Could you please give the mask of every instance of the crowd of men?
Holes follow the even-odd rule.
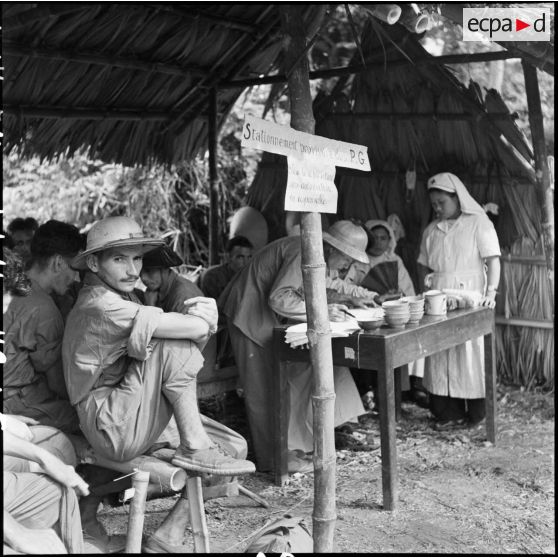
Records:
[[[191,472],[233,477],[255,471],[255,465],[247,459],[247,443],[239,434],[199,413],[195,382],[203,363],[205,345],[218,328],[219,315],[239,371],[239,387],[245,400],[254,454],[259,471],[271,471],[273,450],[271,436],[271,376],[273,368],[271,337],[274,325],[288,321],[306,321],[300,261],[300,239],[290,236],[274,241],[253,255],[251,242],[242,236],[228,241],[226,262],[205,271],[197,285],[175,271],[184,261],[159,238],[146,236],[139,225],[129,217],[109,217],[94,223],[85,236],[72,224],[52,220],[40,225],[32,218],[12,220],[4,244],[4,340],[3,407],[4,451],[16,464],[4,460],[4,550],[24,553],[47,552],[108,552],[120,549],[122,542],[108,536],[95,516],[106,485],[121,474],[79,461],[83,448],[109,460],[124,462],[166,445],[174,450],[172,464]],[[369,240],[364,229],[348,221],[339,221],[323,233],[330,319],[343,319],[339,302],[374,303],[379,295],[342,279],[353,262],[368,263],[366,251]],[[310,471],[312,447],[311,368],[294,362],[289,371],[289,471]],[[183,552],[182,540],[189,517],[185,493],[144,545],[145,553]],[[365,411],[348,368],[335,367],[336,404],[335,426],[357,420]]]

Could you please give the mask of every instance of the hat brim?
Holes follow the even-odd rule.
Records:
[[[368,265],[369,261],[368,255],[365,252],[358,249],[339,240],[327,232],[323,232],[323,240],[341,252],[355,260]]]
[[[142,269],[151,269],[162,268],[166,269],[180,266],[184,264],[184,262],[180,256],[173,251],[170,247],[165,245],[149,250],[144,256],[143,265]]]
[[[79,254],[72,260],[71,265],[72,268],[78,270],[87,270],[86,258],[90,255],[113,248],[124,247],[134,247],[141,246],[143,255],[155,247],[160,246],[165,244],[164,240],[149,238],[138,238],[136,239],[125,239],[112,242],[100,247],[87,250]]]

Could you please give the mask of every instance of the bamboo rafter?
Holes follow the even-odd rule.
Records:
[[[60,60],[66,62],[73,62],[89,64],[96,64],[104,66],[111,66],[125,69],[184,76],[204,76],[209,74],[208,70],[194,66],[183,66],[165,63],[140,60],[136,58],[103,55],[95,53],[78,52],[48,49],[44,48],[33,48],[23,44],[7,41],[2,44],[3,55],[22,56],[52,60]]]
[[[349,113],[330,113],[324,116],[331,118],[347,119],[356,118],[370,120],[411,120],[426,119],[451,121],[454,120],[477,120],[481,119],[498,120],[514,120],[520,116],[516,113],[500,113],[478,114],[476,115],[468,113],[402,113],[392,112],[388,113],[378,112],[374,113],[370,112],[351,112]]]
[[[520,58],[517,54],[506,51],[450,55],[434,57],[430,57],[411,62],[407,59],[389,60],[387,62],[389,68],[410,65],[429,65],[456,64],[493,61]],[[386,66],[386,62],[369,62],[365,64],[356,64],[344,67],[339,67],[323,70],[310,71],[310,79],[325,79],[342,75],[355,74],[371,70],[382,69]],[[271,76],[267,76],[259,78],[252,78],[221,82],[219,88],[227,88],[246,87],[274,83],[280,83],[285,82],[287,78],[283,73]]]
[[[6,114],[31,118],[104,120],[109,119],[127,121],[170,121],[178,115],[169,112],[137,109],[115,109],[100,107],[65,107],[43,106],[28,106],[5,103],[3,109]]]

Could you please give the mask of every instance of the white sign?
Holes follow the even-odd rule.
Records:
[[[329,139],[298,131],[286,126],[282,126],[265,120],[246,115],[243,127],[241,145],[301,160],[313,159],[339,166],[365,171],[371,170],[366,146]]]
[[[463,40],[471,42],[486,41],[512,41],[516,42],[535,41],[549,42],[551,38],[551,15],[550,8],[543,9],[539,6],[526,4],[508,8],[492,8],[484,7],[463,9]]]
[[[337,213],[337,200],[338,196],[337,189],[334,183],[335,173],[335,166],[331,163],[327,164],[316,160],[302,160],[292,157],[288,157],[288,176],[285,197],[285,210],[292,211],[329,213]]]

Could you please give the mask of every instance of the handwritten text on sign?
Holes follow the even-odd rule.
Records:
[[[292,211],[329,213],[337,213],[337,189],[334,183],[335,173],[335,165],[313,160],[302,160],[288,157],[288,177],[285,198],[285,210]]]
[[[297,131],[289,127],[280,125],[261,119],[246,115],[243,127],[241,146],[258,149],[299,159],[306,159],[311,158],[339,166],[365,171],[371,171],[366,146],[334,140]]]

